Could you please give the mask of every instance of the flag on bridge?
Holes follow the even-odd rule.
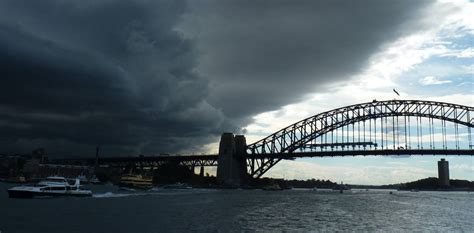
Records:
[[[394,88],[393,90],[399,97],[400,95]]]

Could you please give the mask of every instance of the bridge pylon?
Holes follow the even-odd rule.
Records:
[[[223,133],[221,137],[219,148],[218,162],[217,173],[217,180],[221,185],[229,187],[240,187],[245,181],[247,177],[246,160],[246,150],[247,146],[245,137],[242,135],[235,135],[235,137],[233,133]]]

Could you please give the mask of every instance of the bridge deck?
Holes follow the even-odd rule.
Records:
[[[282,153],[268,154],[260,155],[256,154],[252,155],[246,155],[247,159],[290,159],[306,157],[323,157],[346,156],[376,156],[409,155],[463,155],[474,156],[474,150],[434,150],[430,149],[418,150],[403,149],[405,150],[357,150],[335,151],[322,151],[304,152]],[[218,155],[192,155],[190,156],[152,156],[130,157],[105,157],[99,158],[99,164],[135,162],[172,162],[195,161],[218,161]],[[88,158],[77,158],[53,159],[52,162],[59,164],[68,164],[76,162],[83,162],[89,164],[94,164],[95,158],[90,157]]]
[[[409,155],[463,155],[474,156],[474,150],[441,150],[443,149],[435,150],[431,149],[419,150],[412,150],[408,149],[400,150],[394,150],[388,149],[386,150],[357,150],[335,151],[323,151],[303,152],[285,153],[281,153],[258,155],[248,155],[248,158],[252,159],[269,158],[284,159],[288,159],[302,157],[323,157],[346,156],[376,156]]]
[[[98,163],[102,165],[105,164],[115,164],[138,163],[158,163],[173,162],[198,165],[213,166],[217,165],[218,155],[193,155],[189,156],[149,156],[127,157],[102,157],[98,159]],[[56,164],[72,164],[76,163],[92,165],[96,162],[96,158],[92,157],[88,157],[86,158],[67,158],[53,159],[49,162]]]

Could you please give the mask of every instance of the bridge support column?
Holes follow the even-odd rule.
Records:
[[[246,161],[245,157],[246,149],[246,140],[243,135],[239,135],[235,136],[231,133],[223,133],[221,137],[219,148],[219,152],[217,172],[217,181],[222,185],[228,187],[239,187],[245,182],[246,174]]]
[[[204,177],[204,166],[202,166],[200,167],[200,171],[199,175],[200,177]]]

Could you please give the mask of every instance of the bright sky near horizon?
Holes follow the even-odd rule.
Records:
[[[398,39],[394,42],[386,46],[370,58],[370,65],[347,81],[333,84],[326,92],[311,94],[303,101],[285,106],[278,110],[262,113],[254,117],[255,122],[246,127],[247,142],[253,142],[290,124],[324,111],[357,103],[369,102],[374,99],[380,100],[401,99],[431,100],[474,106],[474,27],[474,3],[465,1],[440,1],[428,11],[423,20],[432,21],[431,27]],[[309,158],[292,161],[283,161],[268,172],[267,176],[302,179],[319,178],[356,184],[385,184],[411,181],[423,178],[437,176],[437,161],[441,158],[446,157],[450,164],[451,178],[474,180],[474,158],[468,156],[426,156],[380,157],[369,156],[349,158]],[[456,10],[444,12],[442,5],[447,3],[459,6]],[[401,95],[397,96],[391,89],[396,89]]]

